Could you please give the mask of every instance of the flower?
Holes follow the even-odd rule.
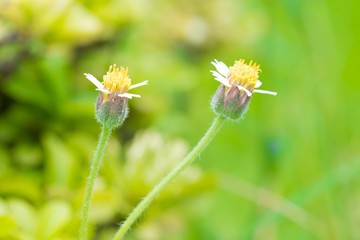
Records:
[[[252,96],[255,92],[264,94],[277,95],[277,92],[255,89],[261,86],[261,82],[259,79],[260,66],[254,62],[251,61],[249,64],[245,64],[245,60],[241,59],[235,62],[233,66],[229,67],[222,62],[215,59],[212,63],[215,67],[216,71],[212,70],[211,72],[217,82],[218,81],[222,83],[216,92],[211,102],[211,106],[215,113],[223,117],[234,119],[239,119],[246,113]]]
[[[117,68],[115,64],[114,64],[109,67],[109,71],[103,77],[103,84],[99,81],[92,75],[88,73],[84,73],[87,79],[91,81],[97,88],[100,92],[96,104],[96,118],[98,122],[109,127],[114,128],[120,126],[128,116],[128,105],[127,100],[135,97],[140,98],[141,96],[137,94],[128,93],[128,89],[129,90],[148,84],[147,80],[137,84],[131,85],[131,80],[128,75],[128,68],[122,68],[124,67]]]
[[[260,65],[256,64],[257,63],[251,61],[249,64],[245,64],[245,60],[241,59],[235,62],[234,66],[229,67],[222,62],[215,59],[212,63],[215,67],[217,71],[210,71],[217,81],[218,81],[228,88],[235,86],[241,91],[244,91],[249,97],[253,95],[251,94],[254,92],[272,95],[276,96],[278,92],[274,92],[265,90],[254,89],[261,86],[262,82],[258,78],[260,70]]]
[[[128,68],[122,68],[124,67],[117,68],[115,63],[109,67],[109,70],[106,75],[103,76],[103,84],[99,81],[92,75],[88,73],[84,73],[85,77],[93,83],[97,88],[96,90],[98,90],[106,95],[106,96],[110,94],[114,94],[122,98],[126,98],[130,99],[134,97],[140,98],[141,96],[137,94],[131,94],[126,91],[148,84],[147,80],[137,84],[131,85],[131,80],[128,75]]]

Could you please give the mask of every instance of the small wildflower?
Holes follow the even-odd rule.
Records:
[[[141,96],[137,94],[131,94],[126,91],[148,84],[147,80],[137,84],[131,85],[131,80],[128,75],[128,68],[119,67],[120,69],[116,67],[116,64],[114,64],[109,67],[109,70],[106,75],[103,76],[103,84],[99,81],[92,75],[88,73],[84,73],[87,79],[91,81],[95,85],[99,91],[105,94],[115,94],[120,97],[124,97],[130,99],[134,97],[140,98]]]
[[[128,74],[128,68],[122,68],[124,67],[117,68],[115,64],[109,67],[109,71],[103,77],[103,82],[101,82],[92,75],[88,73],[84,73],[85,77],[93,83],[97,87],[96,90],[100,91],[96,105],[96,116],[98,121],[102,124],[109,124],[113,125],[118,126],[124,121],[127,116],[128,112],[127,107],[127,103],[128,99],[132,99],[133,97],[140,98],[141,96],[137,94],[128,93],[128,89],[129,90],[148,84],[147,80],[137,84],[131,85],[131,80]]]
[[[229,67],[222,62],[215,59],[212,63],[215,67],[217,71],[212,70],[211,72],[217,82],[218,81],[222,83],[215,94],[212,101],[212,108],[216,113],[233,119],[237,119],[244,115],[248,108],[249,103],[253,93],[259,93],[277,96],[277,92],[256,89],[262,85],[259,79],[260,65],[259,65],[252,61],[248,64],[246,64],[244,58],[234,62],[236,63],[233,66]]]

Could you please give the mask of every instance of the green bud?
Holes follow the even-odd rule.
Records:
[[[115,128],[121,126],[128,115],[128,98],[125,97],[121,97],[114,93],[107,94],[100,92],[96,104],[96,118],[99,123],[103,125],[108,127]]]
[[[238,86],[232,86],[229,88],[221,84],[213,96],[211,103],[211,107],[214,112],[218,115],[229,118],[235,120],[242,118],[248,110],[251,97],[247,95],[244,91],[239,91]]]

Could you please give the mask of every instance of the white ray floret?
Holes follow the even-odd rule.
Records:
[[[141,96],[137,94],[125,93],[121,93],[123,94],[118,94],[119,97],[124,97],[130,99],[134,98],[132,97],[141,98]]]
[[[277,94],[277,92],[275,92],[264,90],[255,89],[254,91],[253,89],[253,92],[265,94],[276,96]]]
[[[277,94],[277,92],[270,91],[257,89],[254,89],[253,92],[255,92],[265,94],[276,96]],[[256,83],[255,88],[257,88],[261,86],[262,84],[262,83],[259,79]]]
[[[219,82],[228,87],[232,87],[231,86],[229,82],[228,78],[227,78],[223,76],[219,73],[215,71],[211,70],[213,71],[210,71],[215,78],[215,80],[219,81]]]
[[[214,61],[210,63],[216,68],[216,71],[212,70],[210,71],[214,77],[215,80],[218,81],[227,87],[231,87],[232,86],[230,82],[230,68],[224,63],[215,59],[214,60]],[[277,95],[277,92],[274,92],[265,90],[255,89],[251,92],[246,88],[241,85],[237,84],[233,84],[238,87],[238,89],[245,92],[249,97],[253,95],[251,94],[257,92],[255,93],[267,94],[275,96]],[[254,88],[259,88],[262,84],[261,80],[257,80],[255,85]]]
[[[239,85],[235,85],[237,86],[239,90],[243,90],[249,97],[252,96],[252,93],[247,89],[246,88]]]
[[[257,88],[261,86],[262,84],[262,83],[259,79],[256,83],[255,88]]]
[[[109,92],[100,81],[99,81],[92,75],[88,73],[84,73],[85,77],[94,84],[97,87],[96,91],[97,90],[101,91],[105,93],[109,93]]]
[[[148,80],[147,80],[143,81],[143,82],[132,85],[128,88],[130,89],[128,90],[136,88],[141,86],[148,85]]]
[[[90,81],[97,87],[96,90],[98,90],[104,93],[109,94],[112,92],[107,89],[106,89],[104,85],[92,75],[88,73],[84,73],[85,77]],[[133,97],[137,98],[141,98],[142,97],[138,94],[134,94],[125,92],[125,93],[116,94],[120,97],[124,97],[130,99],[134,98]],[[143,82],[132,85],[128,88],[128,90],[140,87],[146,85],[148,85],[148,80],[143,81]]]
[[[215,59],[211,64],[213,64],[218,72],[225,77],[227,77],[229,73],[229,69],[227,65],[224,63]]]

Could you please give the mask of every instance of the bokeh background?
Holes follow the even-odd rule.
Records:
[[[76,239],[82,199],[89,166],[100,129],[94,118],[95,88],[83,75],[85,71],[101,79],[111,64],[128,66],[133,83],[149,79],[150,85],[132,91],[143,96],[130,101],[130,115],[124,125],[113,134],[96,185],[92,207],[90,233],[93,239],[111,239],[118,225],[141,198],[182,158],[204,133],[214,117],[209,107],[209,102],[218,85],[209,72],[214,67],[209,63],[216,58],[230,65],[240,58],[261,63],[263,89],[277,91],[279,96],[255,95],[245,118],[239,122],[227,122],[199,160],[162,194],[132,230],[126,239],[360,239],[360,150],[359,106],[360,100],[359,62],[360,46],[358,1],[312,0],[252,1],[248,0],[178,1],[152,0],[0,0],[0,239]]]

